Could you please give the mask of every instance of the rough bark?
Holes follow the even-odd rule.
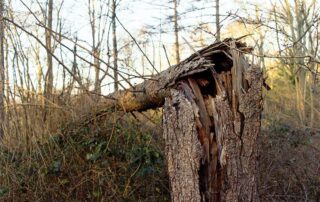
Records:
[[[199,141],[193,110],[193,106],[184,93],[172,89],[169,97],[165,99],[163,119],[164,138],[166,143],[165,148],[165,152],[167,160],[167,165],[171,189],[171,201],[200,201],[199,177],[198,172],[200,168],[200,162],[202,154],[201,145]]]
[[[110,109],[110,107],[114,107],[119,110],[123,110],[128,112],[133,111],[140,111],[152,108],[161,107],[164,102],[164,98],[170,94],[169,89],[177,83],[181,78],[194,74],[204,72],[214,65],[213,60],[217,63],[221,64],[222,68],[226,68],[232,64],[232,60],[227,52],[230,48],[230,43],[234,39],[225,39],[224,41],[215,43],[193,54],[188,58],[178,64],[171,67],[166,70],[142,83],[137,85],[130,89],[118,91],[107,96],[97,104],[96,110],[93,109],[94,113],[99,113]],[[239,50],[245,52],[249,52],[250,50],[245,44],[238,41],[236,41],[236,45]]]
[[[200,59],[195,61],[186,61],[164,71],[160,74],[134,87],[127,90],[118,91],[108,96],[108,98],[101,101],[97,108],[100,112],[104,112],[101,108],[108,110],[113,105],[116,109],[121,110],[128,112],[133,111],[140,111],[152,108],[161,107],[164,102],[164,98],[169,95],[169,86],[172,86],[179,77],[180,76],[187,73],[188,71],[184,72],[187,70],[198,72],[204,71],[207,69],[202,67],[203,65],[207,64],[208,60]]]
[[[223,176],[222,186],[221,199],[224,201],[258,201],[257,190],[256,167],[257,169],[257,152],[256,148],[257,140],[260,128],[260,119],[262,108],[261,104],[262,102],[261,92],[262,84],[262,76],[259,68],[254,68],[243,73],[248,79],[250,85],[246,88],[242,85],[243,89],[237,97],[234,93],[232,97],[233,98],[225,96],[227,90],[224,86],[220,95],[217,95],[214,101],[219,122],[220,128],[219,134],[220,138],[218,142],[219,152],[219,160],[222,170],[221,174]]]
[[[198,52],[179,64],[168,69],[152,79],[145,82],[128,91],[120,91],[110,96],[116,98],[103,104],[110,106],[110,102],[119,109],[127,111],[142,110],[163,105],[165,99],[164,115],[163,119],[164,135],[166,142],[166,153],[171,190],[172,201],[258,201],[256,173],[257,165],[257,140],[260,128],[262,105],[262,90],[263,80],[260,68],[252,66],[245,59],[242,53],[248,49],[242,44],[232,40],[227,40],[212,45]]]

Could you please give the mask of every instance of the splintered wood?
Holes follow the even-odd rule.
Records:
[[[262,105],[262,87],[263,81],[260,68],[250,65],[246,60],[243,54],[253,50],[237,40],[227,39],[223,41],[215,43],[195,53],[182,62],[169,68],[143,83],[126,90],[115,92],[97,106],[98,111],[94,112],[96,116],[111,108],[126,111],[139,111],[162,106],[165,101],[163,123],[168,171],[171,187],[171,197],[173,201],[258,201],[256,172],[257,168],[257,147],[256,143],[260,128]]]
[[[164,109],[163,124],[166,143],[166,153],[169,177],[171,185],[171,201],[258,201],[256,172],[257,166],[257,147],[256,143],[260,128],[260,120],[262,108],[262,75],[259,68],[249,65],[235,41],[230,41],[227,47],[213,49],[202,54],[198,52],[196,57],[206,61],[206,71],[197,72],[179,77],[171,88],[170,94],[166,99]],[[202,152],[199,158],[199,151]],[[199,141],[201,146],[199,150]]]
[[[142,83],[125,90],[117,91],[104,97],[107,99],[101,99],[94,109],[91,110],[95,115],[103,113],[110,110],[111,107],[128,112],[135,111],[140,111],[163,106],[165,97],[170,96],[170,89],[177,84],[180,79],[191,75],[199,74],[205,72],[214,65],[212,62],[212,56],[217,57],[217,61],[222,64],[222,66],[229,65],[225,63],[230,63],[231,54],[225,51],[229,49],[230,43],[234,40],[230,39],[227,39],[223,42],[215,43],[193,54],[188,58],[178,64],[173,66],[151,78],[147,79]],[[235,41],[237,48],[245,52],[251,51],[244,44],[238,41]],[[222,56],[220,60],[218,56]]]

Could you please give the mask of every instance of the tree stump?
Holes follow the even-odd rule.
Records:
[[[249,53],[253,50],[237,40],[231,39],[225,39],[224,41],[215,43],[195,53],[185,60],[138,85],[126,90],[114,92],[96,108],[100,110],[94,114],[99,115],[105,110],[110,111],[111,106],[118,110],[129,111],[137,111],[160,107],[165,103],[163,121],[165,144],[165,151],[171,188],[171,197],[173,201],[258,201],[257,188],[257,140],[260,129],[262,106],[262,92],[263,78],[259,67],[249,64],[245,58],[243,53]]]
[[[257,188],[257,140],[260,128],[262,105],[262,74],[259,68],[250,66],[240,52],[236,50],[230,50],[233,60],[229,67],[216,66],[203,73],[189,75],[179,81],[171,91],[170,96],[165,99],[163,123],[168,171],[171,186],[171,201],[258,201]],[[199,141],[201,146],[199,149]]]

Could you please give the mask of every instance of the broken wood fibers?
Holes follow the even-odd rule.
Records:
[[[164,136],[166,140],[166,149],[169,175],[172,188],[172,201],[201,201],[216,201],[258,201],[256,171],[257,153],[256,142],[260,127],[260,117],[262,109],[262,77],[260,69],[249,65],[234,41],[231,41],[229,49],[210,55],[209,59],[204,55],[211,65],[207,70],[201,73],[191,74],[180,78],[175,88],[166,99],[164,111]],[[188,135],[193,136],[196,127],[199,140],[202,146],[201,153],[201,160],[199,165],[199,153],[196,149],[197,142],[188,142]],[[192,179],[196,178],[199,169],[199,185],[195,188],[200,190],[199,197],[185,188],[197,186]],[[194,117],[190,118],[189,108],[193,110]],[[175,160],[171,155],[175,154]],[[195,176],[190,177],[192,172]],[[176,123],[174,125],[168,123]],[[186,140],[188,144],[184,144]]]
[[[162,106],[165,99],[163,122],[165,142],[165,150],[171,187],[171,195],[172,201],[258,201],[256,175],[257,163],[257,147],[256,142],[260,127],[262,104],[262,75],[260,69],[251,65],[245,60],[243,53],[252,51],[244,44],[232,39],[226,39],[225,41],[216,43],[197,52],[181,63],[167,70],[129,90],[117,92],[111,95],[112,99],[105,102],[104,107],[112,104],[117,108],[125,111],[142,110]],[[197,139],[193,137],[197,134]]]

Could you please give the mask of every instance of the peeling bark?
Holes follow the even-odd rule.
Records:
[[[199,201],[259,201],[257,193],[257,140],[260,128],[262,105],[262,86],[263,82],[261,70],[256,67],[251,67],[245,60],[243,56],[235,49],[230,51],[234,59],[231,66],[223,71],[217,72],[219,66],[212,67],[206,74],[194,74],[180,80],[175,87],[180,90],[181,96],[185,95],[191,105],[190,111],[192,110],[194,120],[184,121],[187,126],[196,126],[197,131],[197,135],[202,147],[202,154],[199,168],[199,181],[200,197]],[[167,119],[170,104],[175,108],[177,117],[191,116],[178,107],[183,99],[174,99],[177,101],[170,103],[166,103],[164,119],[164,127],[168,136],[168,128],[177,129],[177,127],[170,122],[176,123],[178,121]],[[174,178],[175,172],[169,171],[170,179],[170,183],[184,185],[186,178]],[[168,164],[175,160],[183,165],[177,166],[184,169],[180,172],[186,172],[189,168],[184,166],[184,162],[178,156],[176,160],[172,156],[167,160]],[[188,146],[190,151],[194,145],[189,143],[184,146],[183,151],[176,147],[175,155],[179,156],[181,152],[185,151]],[[174,139],[166,138],[166,145],[177,145]],[[181,193],[172,188],[173,201],[182,201],[177,199],[174,194]],[[185,138],[186,134],[184,133],[178,137]],[[190,135],[194,136],[193,132],[189,131]],[[178,136],[175,132],[173,136]]]
[[[161,107],[164,103],[164,99],[170,94],[169,89],[173,87],[182,78],[199,73],[204,72],[214,65],[218,60],[221,67],[225,68],[231,65],[232,61],[227,53],[230,48],[230,43],[235,39],[225,39],[224,41],[215,43],[191,55],[191,56],[180,63],[171,67],[157,75],[149,79],[144,82],[126,90],[118,91],[105,97],[106,99],[101,100],[93,111],[98,114],[110,109],[112,106],[119,110],[123,110],[128,112],[133,111],[140,111],[152,108]],[[251,52],[245,44],[238,41],[234,41],[238,49],[244,52]]]
[[[226,40],[222,42],[216,43],[196,53],[181,63],[172,67],[153,78],[129,90],[117,92],[110,96],[115,99],[106,101],[105,106],[112,104],[117,108],[125,111],[142,110],[163,105],[165,99],[163,122],[165,144],[165,152],[167,160],[168,172],[171,185],[171,201],[259,201],[257,193],[257,140],[260,129],[262,105],[262,90],[263,80],[260,68],[250,65],[242,54],[247,48],[244,44],[231,40]]]

